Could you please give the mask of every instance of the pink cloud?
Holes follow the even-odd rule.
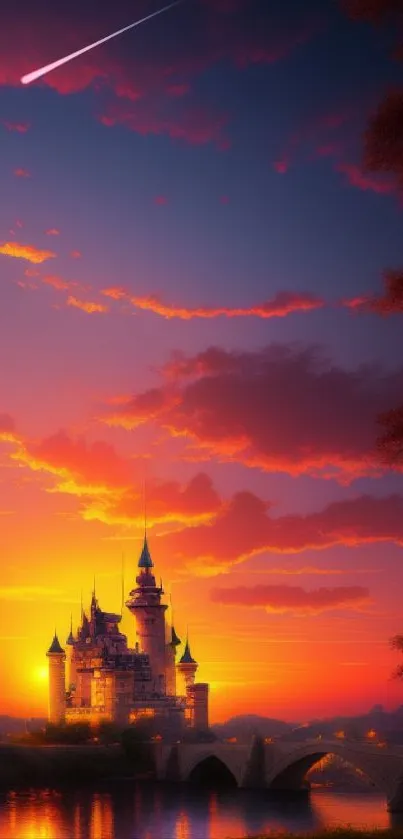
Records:
[[[0,440],[17,444],[10,454],[11,460],[36,473],[39,479],[45,477],[47,488],[50,480],[53,491],[74,496],[79,500],[82,517],[87,520],[98,520],[114,527],[118,524],[129,527],[142,527],[144,519],[144,490],[142,476],[144,467],[141,458],[120,456],[114,447],[103,441],[88,442],[82,437],[73,438],[63,431],[38,441],[34,441],[17,436],[12,418],[7,415],[0,415]],[[150,475],[147,485],[147,508],[149,525],[174,522],[182,524],[199,523],[209,518],[220,506],[220,499],[207,475],[200,473],[184,484],[172,480],[162,480]]]
[[[269,504],[250,492],[240,492],[221,506],[217,514],[208,522],[164,535],[162,541],[164,550],[178,557],[188,565],[203,572],[203,568],[210,573],[223,571],[254,556],[265,553],[299,553],[309,550],[323,550],[337,545],[356,546],[380,542],[392,542],[403,546],[403,497],[398,495],[385,498],[376,498],[369,496],[359,496],[354,499],[329,504],[317,512],[304,516],[295,514],[276,517],[271,515]]]
[[[14,169],[14,174],[16,177],[29,178],[31,177],[31,173],[26,169],[22,167]]]
[[[342,304],[351,309],[357,311],[377,313],[382,315],[399,314],[403,314],[403,271],[399,269],[385,271],[383,275],[384,287],[385,287],[383,295],[366,295],[344,300]]]
[[[285,174],[288,170],[290,165],[288,160],[285,157],[284,159],[280,159],[276,161],[273,163],[273,167],[277,173],[281,174]]]
[[[375,447],[377,417],[393,404],[396,393],[403,391],[403,368],[391,373],[365,368],[347,371],[330,362],[315,348],[299,348],[273,345],[256,352],[228,352],[215,347],[195,356],[176,356],[164,371],[165,380],[160,387],[133,395],[107,411],[105,421],[127,428],[153,421],[176,437],[187,438],[195,455],[242,463],[269,471],[280,471],[295,475],[308,474],[347,482],[363,475],[379,475],[381,470]]]
[[[26,133],[30,127],[30,123],[26,122],[17,122],[3,121],[3,124],[7,130],[11,132],[22,133]]]
[[[167,93],[171,96],[176,98],[181,97],[189,93],[190,89],[190,85],[187,83],[180,84],[174,84],[170,85],[167,89]]]
[[[157,103],[153,103],[149,100],[141,103],[133,107],[123,102],[119,103],[112,103],[100,118],[103,125],[109,127],[120,125],[143,136],[153,135],[166,135],[175,141],[184,141],[192,145],[202,145],[213,143],[221,150],[226,150],[229,146],[230,142],[225,132],[229,117],[225,114],[215,113],[207,108],[188,107],[174,113],[172,111],[168,112]]]
[[[66,291],[71,289],[77,287],[77,283],[66,280],[61,277],[57,275],[46,275],[42,277],[42,283],[51,287],[58,291]]]
[[[45,231],[46,236],[47,235],[52,236],[56,236],[60,235],[60,230],[56,228],[51,228]]]
[[[397,188],[396,181],[388,176],[382,176],[372,175],[363,172],[361,168],[357,164],[339,163],[335,166],[335,170],[346,176],[348,184],[363,191],[372,191],[378,194],[390,195],[396,192]]]
[[[164,206],[168,204],[168,200],[166,196],[162,195],[159,195],[154,198],[154,203],[158,206]]]
[[[222,605],[253,608],[262,608],[271,613],[283,614],[289,612],[303,614],[318,614],[328,611],[343,609],[353,609],[369,603],[369,589],[358,586],[346,586],[331,588],[322,587],[314,590],[307,590],[298,586],[276,585],[260,585],[252,587],[212,588],[211,593],[212,601]]]

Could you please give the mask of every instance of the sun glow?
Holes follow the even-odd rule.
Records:
[[[34,681],[40,683],[44,683],[48,681],[48,670],[47,666],[43,665],[41,666],[37,666],[33,671],[32,675]]]

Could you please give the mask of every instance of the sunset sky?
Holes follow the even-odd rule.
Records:
[[[154,0],[4,0],[0,30],[0,351],[0,550],[0,713],[32,715],[46,712],[45,653],[56,627],[62,642],[80,615],[80,590],[88,602],[94,575],[101,607],[120,610],[122,554],[125,559],[126,594],[132,586],[144,528],[144,489],[146,483],[149,542],[157,572],[173,602],[176,630],[184,639],[187,626],[200,680],[211,681],[211,716],[213,723],[237,713],[256,713],[293,720],[366,710],[376,702],[391,708],[403,703],[403,687],[389,678],[400,657],[388,648],[389,637],[403,631],[403,475],[380,467],[375,452],[378,414],[398,405],[403,389],[403,314],[385,312],[384,271],[402,269],[402,196],[392,178],[362,171],[362,135],[369,116],[386,90],[403,81],[403,65],[394,61],[392,32],[353,21],[331,0],[190,0],[26,87],[20,77],[165,5]],[[133,642],[135,629],[129,613],[122,624]]]

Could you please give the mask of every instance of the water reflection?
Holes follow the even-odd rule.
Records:
[[[240,790],[221,792],[212,792],[183,787],[150,785],[134,785],[127,782],[119,786],[95,792],[86,790],[68,791],[61,793],[47,790],[11,793],[0,796],[0,839],[130,839],[134,836],[138,839],[221,839],[277,831],[316,831],[323,828],[347,824],[358,827],[377,827],[402,826],[403,818],[389,816],[383,799],[374,795],[352,794],[339,795],[325,791],[314,791],[310,798],[282,799],[270,797],[263,791],[254,793]]]

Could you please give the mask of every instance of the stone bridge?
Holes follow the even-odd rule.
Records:
[[[194,781],[199,773],[207,773],[217,766],[240,788],[265,788],[269,790],[298,791],[304,788],[306,775],[312,766],[328,754],[337,755],[364,773],[387,800],[388,809],[392,812],[403,812],[403,747],[379,747],[375,744],[365,744],[336,740],[313,740],[300,743],[280,742],[265,744],[257,738],[251,745],[244,745],[215,742],[208,744],[180,744],[169,746],[160,743],[156,748],[157,779],[178,782]]]

